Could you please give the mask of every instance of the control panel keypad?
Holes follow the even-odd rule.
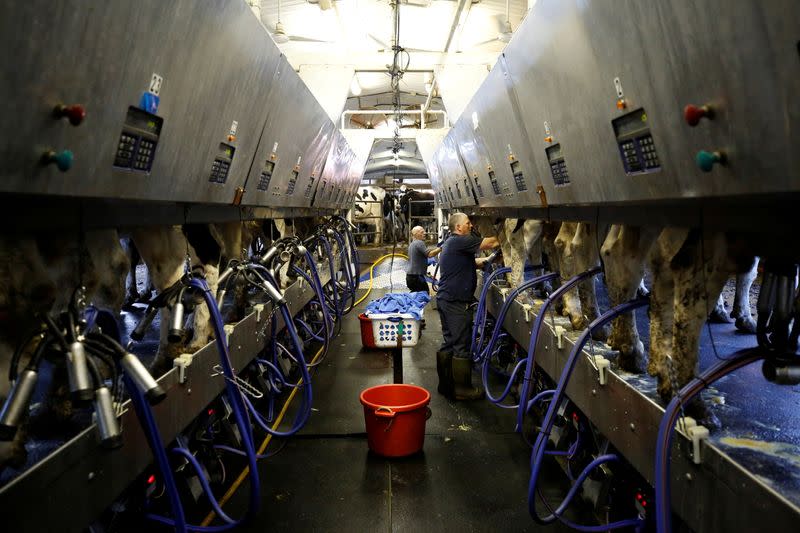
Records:
[[[159,136],[163,120],[159,117],[134,107],[130,107],[127,114],[125,123],[118,142],[113,166],[134,171],[149,173],[152,168]]]
[[[208,181],[212,183],[223,184],[227,181],[230,169],[235,152],[235,148],[232,146],[224,143],[220,143],[217,156],[215,158],[212,164],[211,172]]]
[[[612,121],[624,169],[627,175],[646,173],[659,170],[661,165],[652,135],[650,132],[647,114],[643,109],[638,109]]]
[[[570,184],[570,180],[565,160],[562,154],[560,143],[549,147],[546,149],[546,153],[551,171],[552,178],[556,187],[566,186]]]
[[[257,190],[264,191],[268,190],[270,181],[273,174],[275,163],[272,161],[267,161],[259,176],[259,181],[257,185]]]

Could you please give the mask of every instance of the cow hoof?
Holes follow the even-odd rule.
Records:
[[[734,322],[722,306],[716,306],[714,310],[710,313],[708,318],[709,322],[714,323],[729,323]]]
[[[139,302],[141,297],[139,294],[128,294],[125,298],[122,305],[123,309],[132,309],[135,303]]]
[[[21,438],[19,438],[19,434],[13,441],[0,441],[0,474],[6,466],[17,469],[22,468],[26,463],[28,455]]]
[[[716,430],[721,428],[721,423],[719,419],[711,410],[703,400],[696,399],[686,406],[685,413],[696,420],[698,424],[703,426],[710,430]]]
[[[735,320],[735,326],[737,330],[743,333],[750,334],[756,334],[756,323],[751,316],[747,317],[740,317]]]
[[[595,328],[592,332],[592,336],[591,334],[593,340],[601,342],[605,342],[609,335],[607,327],[601,327],[599,328]]]
[[[639,342],[635,350],[620,350],[620,354],[618,360],[620,369],[631,373],[640,374],[644,373],[647,366],[647,359],[644,353],[643,343]]]

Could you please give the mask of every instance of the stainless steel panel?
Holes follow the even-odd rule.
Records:
[[[443,175],[445,185],[454,207],[462,207],[473,206],[477,204],[472,194],[472,189],[466,190],[463,182],[468,178],[466,169],[458,148],[458,143],[462,142],[458,134],[458,130],[454,127],[445,138],[442,144],[443,151],[442,158],[439,159],[440,169]]]
[[[262,26],[244,2],[194,2],[190,0],[129,2],[113,0],[90,6],[74,0],[61,2],[4,2],[0,33],[4,49],[16,51],[2,62],[3,98],[12,113],[4,114],[1,125],[7,133],[1,144],[5,162],[0,191],[77,196],[224,203],[231,203],[235,188],[243,183],[266,115],[265,105],[279,53]],[[151,174],[115,169],[113,165],[128,106],[137,106],[154,73],[163,76],[158,113],[164,120]],[[209,183],[211,166],[220,142],[225,142],[233,121],[237,121],[236,152],[226,184]],[[49,115],[58,102],[85,104],[88,114],[83,124],[76,128]],[[40,154],[47,148],[74,151],[74,166],[66,173],[39,164]]]
[[[797,37],[800,33],[800,16],[793,1],[723,3],[714,0],[659,3],[601,0],[588,3],[547,0],[538,3],[506,51],[509,70],[514,80],[524,120],[530,131],[549,120],[555,141],[562,144],[572,185],[556,189],[544,179],[550,203],[575,203],[688,198],[797,190],[800,181],[793,148],[797,143],[798,102],[789,95],[797,93]],[[662,167],[660,171],[635,175],[625,175],[610,121],[641,106],[645,111]],[[718,110],[716,118],[691,129],[683,120],[682,107],[710,103]],[[700,149],[727,151],[730,164],[703,174],[693,160]],[[628,108],[616,109],[615,77],[619,77]],[[545,147],[532,135],[534,149]]]
[[[0,521],[6,531],[82,531],[153,461],[151,451],[130,403],[126,402],[126,411],[122,416],[123,446],[116,450],[102,450],[96,442],[96,427],[92,425],[45,459],[0,490]],[[168,393],[167,399],[153,409],[164,443],[170,443],[224,388],[224,379],[210,377],[213,366],[220,361],[216,346],[213,342],[197,352],[187,372],[188,380],[183,384],[179,383],[176,369],[159,378],[159,383]],[[260,318],[254,312],[236,324],[229,338],[231,363],[234,368],[243,369],[262,349],[270,334],[264,323],[269,312],[265,311]],[[307,285],[298,283],[287,289],[286,296],[293,314],[297,312],[313,297],[313,290]],[[324,284],[329,278],[323,269],[320,273]],[[279,330],[284,325],[279,313]]]
[[[452,140],[464,171],[453,178],[462,188],[465,178],[470,187],[468,191],[471,201],[467,203],[462,203],[458,205],[472,205],[479,204],[493,207],[503,205],[504,201],[510,201],[510,191],[509,184],[502,173],[497,178],[499,196],[494,193],[488,174],[497,166],[485,143],[484,138],[476,133],[472,117],[476,111],[468,105],[462,115],[463,120],[459,120],[453,127],[449,136]],[[477,195],[478,202],[474,202]]]
[[[510,77],[503,67],[503,56],[484,81],[478,91],[465,109],[463,116],[466,120],[456,127],[459,133],[459,148],[472,180],[479,180],[480,186],[478,193],[480,205],[540,206],[536,189],[540,179],[536,172],[527,132],[520,122],[518,106]],[[518,172],[522,172],[521,187],[516,185],[511,166]],[[497,184],[498,196],[489,177],[490,167]]]
[[[248,179],[243,201],[244,205],[290,206],[295,207],[310,205],[304,197],[304,191],[315,165],[321,165],[320,154],[327,148],[333,129],[333,125],[306,86],[285,58],[281,55],[265,108],[268,116]],[[268,182],[261,177],[270,164],[274,164]],[[292,194],[288,194],[290,181],[297,172]],[[258,189],[266,183],[266,190]]]
[[[691,444],[680,432],[676,437],[672,452],[671,470],[672,480],[672,507],[693,530],[706,532],[757,531],[764,530],[791,531],[800,517],[800,509],[770,488],[765,482],[748,472],[715,446],[704,443],[702,449],[702,464],[695,465],[691,456]],[[652,484],[653,480],[656,436],[663,409],[612,371],[606,385],[600,386],[597,371],[590,361],[591,354],[585,349],[576,366],[566,390],[568,396],[639,473]],[[536,345],[536,364],[554,380],[558,380],[574,341],[564,336],[563,348],[558,350],[553,326],[549,318],[545,323]],[[533,319],[533,313],[527,322],[522,305],[514,301],[504,323],[505,330],[521,345],[528,347]],[[487,302],[489,312],[496,317],[503,300],[499,291],[492,286]]]
[[[534,6],[495,67],[455,126],[464,163],[471,173],[483,174],[487,163],[497,166],[508,153],[508,144],[530,145],[535,175],[540,179],[550,205],[679,200],[694,198],[793,192],[800,190],[800,157],[796,148],[800,143],[800,115],[797,37],[800,33],[800,11],[793,0],[730,3],[719,0],[679,0],[668,2],[637,2],[633,0],[542,0]],[[642,108],[640,126],[651,134],[661,168],[653,171],[626,174],[612,121]],[[684,121],[683,110],[687,104],[712,105],[716,116],[692,128]],[[702,150],[725,152],[728,163],[707,173],[700,171],[694,157]],[[568,177],[570,183],[556,186],[547,152],[555,162],[563,161],[557,178]],[[512,198],[480,201],[486,207],[518,205]],[[504,74],[514,89],[503,97]],[[623,95],[623,109],[618,108],[617,79]],[[520,128],[506,117],[518,111]],[[472,114],[477,114],[479,126],[475,129]]]
[[[323,207],[335,207],[333,203],[335,199],[334,194],[339,185],[338,185],[348,171],[349,161],[348,147],[347,142],[343,135],[337,130],[334,135],[329,148],[324,168],[316,185],[316,192],[313,205]]]

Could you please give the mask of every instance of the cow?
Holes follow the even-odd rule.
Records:
[[[129,262],[129,271],[126,277],[125,283],[126,293],[122,308],[131,308],[135,302],[148,302],[155,289],[150,278],[149,273],[141,258],[138,250],[129,235],[122,235],[120,239],[120,243],[128,258]],[[137,269],[140,263],[143,265],[145,274],[144,285],[144,292],[140,293],[138,289],[138,278]]]
[[[649,251],[661,229],[621,225],[611,225],[601,248],[601,256],[603,260],[605,281],[612,307],[632,299],[642,292],[645,262]],[[623,313],[612,322],[611,332],[608,338],[608,344],[614,349],[620,352],[618,363],[623,370],[635,373],[645,372],[647,362],[643,344],[640,340],[634,313]]]
[[[379,187],[370,186],[363,187],[361,192],[356,194],[356,199],[353,210],[353,222],[357,227],[359,232],[370,233],[374,233],[374,239],[367,235],[358,236],[360,244],[369,244],[371,240],[373,244],[378,245],[382,244],[384,235],[383,226],[384,226],[383,219],[385,215],[383,211],[383,202],[386,195],[386,191]]]
[[[182,226],[159,226],[135,228],[130,233],[149,271],[154,285],[159,292],[163,291],[179,281],[186,271],[186,261],[188,256],[190,267],[198,266],[213,293],[216,294],[221,248],[212,236],[209,226],[200,224],[189,224]],[[195,309],[192,319],[192,336],[184,343],[169,343],[168,338],[172,312],[167,308],[161,309],[160,339],[158,351],[151,367],[151,372],[157,377],[171,368],[173,359],[182,353],[194,353],[214,339],[208,308],[203,304],[199,304]]]
[[[128,259],[121,246],[117,230],[87,231],[81,238],[56,231],[43,235],[5,235],[0,237],[0,308],[4,311],[0,320],[0,404],[5,401],[10,389],[8,380],[9,366],[14,349],[26,340],[26,336],[40,326],[41,321],[35,314],[46,312],[53,316],[67,309],[74,289],[82,284],[87,302],[109,310],[116,315],[120,312],[125,295],[124,279],[128,268]],[[57,423],[70,419],[73,408],[70,398],[65,367],[55,366],[41,417],[53,415]],[[8,465],[21,466],[26,460],[25,443],[28,426],[26,421],[10,442],[0,442],[0,468]],[[35,338],[23,353],[22,364],[28,359],[36,344]]]
[[[753,262],[747,270],[736,275],[735,284],[735,292],[732,309],[729,316],[727,310],[724,295],[720,294],[716,304],[708,318],[713,322],[720,323],[728,323],[734,320],[736,329],[743,333],[755,334],[756,330],[756,324],[751,314],[750,297],[750,291],[753,283],[757,276],[757,271],[759,262],[759,258],[755,257]]]
[[[554,241],[555,252],[558,259],[560,277],[563,282],[576,275],[595,267],[599,264],[599,256],[597,230],[596,225],[583,222],[563,222]],[[580,282],[576,288],[571,289],[564,294],[564,315],[569,317],[573,330],[583,330],[591,322],[599,316],[595,287],[595,275]],[[607,338],[607,332],[605,328],[596,328],[592,334],[593,339],[602,341]]]

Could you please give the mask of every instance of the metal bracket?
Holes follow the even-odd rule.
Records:
[[[610,366],[610,361],[602,355],[595,355],[594,357],[595,365],[597,368],[599,375],[599,381],[600,385],[606,385],[608,381],[608,373]]]
[[[253,306],[253,310],[255,311],[256,315],[256,322],[260,322],[261,320],[261,316],[264,309],[264,304],[257,304]]]
[[[566,330],[562,325],[556,325],[554,330],[556,335],[557,345],[558,349],[563,349],[563,340]]]
[[[229,347],[230,345],[230,339],[231,335],[235,330],[235,325],[233,324],[226,324],[225,326],[224,324],[224,328],[226,339],[226,343]]]
[[[186,370],[192,363],[194,354],[188,353],[181,354],[173,360],[173,367],[178,368],[178,379],[179,383],[183,384],[187,381],[188,377]]]
[[[499,290],[500,293],[503,301],[506,301],[508,293],[509,293],[511,289],[507,287],[501,287]]]
[[[522,306],[526,323],[530,323],[532,315],[533,315],[533,307],[529,304],[522,304]]]
[[[675,428],[680,431],[681,431],[688,436],[689,432],[689,428],[692,428],[698,425],[695,419],[691,417],[686,416],[678,419]]]
[[[709,430],[705,427],[701,425],[695,425],[697,426],[687,428],[688,435],[692,442],[692,456],[694,464],[700,464],[701,462],[700,445],[701,441],[706,440],[709,436]]]

